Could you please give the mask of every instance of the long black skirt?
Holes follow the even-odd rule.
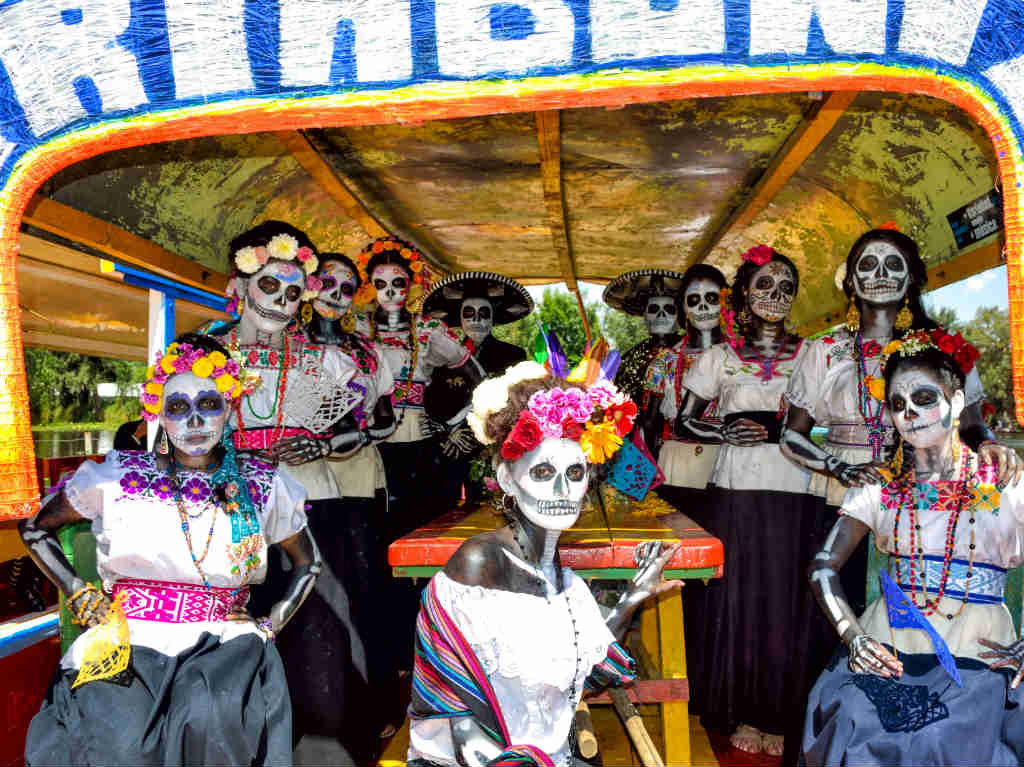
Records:
[[[688,667],[695,708],[707,728],[730,734],[739,724],[748,724],[768,733],[792,736],[798,749],[806,699],[814,680],[839,640],[814,599],[807,578],[807,568],[831,527],[817,498],[804,494],[771,491],[729,490],[715,487],[708,490],[708,513],[701,523],[725,544],[724,575],[704,587],[693,583],[687,625],[688,656],[698,661]]]
[[[849,671],[847,648],[841,648],[813,688],[808,706],[803,743],[803,758],[807,765],[1017,765],[1024,762],[1024,686],[1010,690],[1011,671],[993,671],[977,660],[956,658],[956,664],[964,686],[959,688],[932,655],[899,655],[905,670],[899,681]]]
[[[39,713],[33,718],[28,733],[25,757],[27,765],[126,765],[292,765],[291,710],[281,658],[273,645],[252,634],[223,642],[205,633],[193,647],[172,658],[145,647],[133,647],[131,663],[134,674],[128,687],[111,681],[92,681],[74,690],[70,689],[78,671],[58,670]]]

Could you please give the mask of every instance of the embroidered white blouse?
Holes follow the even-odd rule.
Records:
[[[558,766],[570,763],[568,738],[584,682],[595,665],[604,661],[614,640],[586,583],[570,570],[563,568],[565,590],[559,595],[548,581],[548,597],[460,584],[439,571],[433,578],[440,604],[453,619],[479,659],[496,693],[513,743],[534,745],[549,754]],[[409,759],[420,758],[451,767],[457,764],[448,718],[413,720],[410,731]],[[544,573],[517,559],[516,563],[542,578]],[[578,643],[574,641],[573,618],[579,631]],[[576,691],[572,699],[568,696],[571,688]]]
[[[457,368],[465,363],[471,354],[444,323],[436,319],[425,319],[416,314],[416,335],[418,346],[417,365],[410,378],[411,353],[409,329],[394,331],[378,329],[377,341],[395,376],[395,384],[392,396],[395,412],[399,422],[395,432],[385,441],[399,443],[423,440],[422,424],[425,417],[423,409],[423,398],[425,387],[435,369],[441,367]]]
[[[978,659],[978,654],[987,650],[976,641],[983,638],[1007,645],[1017,638],[1010,614],[1005,604],[962,603],[962,582],[957,584],[957,573],[962,574],[971,558],[971,528],[974,532],[974,554],[975,590],[982,590],[979,579],[998,577],[988,565],[1011,570],[1024,562],[1024,487],[1012,486],[1000,491],[990,482],[994,473],[988,467],[989,479],[973,487],[971,499],[960,513],[953,550],[954,561],[947,584],[947,591],[959,589],[957,597],[945,596],[940,603],[942,616],[930,615],[929,620],[956,656]],[[877,550],[885,554],[897,554],[894,532],[897,511],[907,503],[894,484],[849,488],[839,513],[859,520],[872,529]],[[940,572],[945,550],[948,523],[956,505],[952,482],[917,483],[914,493],[920,531],[915,531],[915,543],[924,549],[924,556],[934,556],[933,575]],[[891,644],[894,635],[898,651],[909,653],[933,653],[927,633],[918,629],[893,629],[891,636],[884,597],[869,604],[860,620],[862,627],[878,641]],[[909,506],[901,512],[898,534],[900,555],[909,556],[911,535]],[[903,589],[908,597],[916,598],[919,607],[925,603],[920,576],[916,575],[916,595],[908,588]],[[938,591],[937,579],[930,579],[929,598],[934,599]],[[900,559],[906,575],[902,580],[909,583],[909,560]],[[921,572],[919,559],[914,571]]]
[[[751,411],[779,411],[790,378],[805,354],[806,346],[802,342],[790,356],[778,359],[769,378],[764,380],[761,366],[756,361],[741,358],[728,342],[723,342],[713,346],[698,357],[683,376],[683,387],[707,402],[718,398],[718,417],[724,420],[733,413]],[[751,446],[738,446],[723,444],[720,448],[708,483],[731,489],[782,491],[798,493],[806,492],[809,471],[783,456],[777,442]]]
[[[842,327],[828,334],[805,344],[808,350],[794,371],[785,395],[788,402],[807,411],[817,425],[830,429],[826,438],[826,449],[843,461],[852,464],[872,461],[872,450],[867,439],[867,429],[860,402],[861,393],[859,368],[855,336]],[[847,487],[828,475],[812,472],[808,492],[827,498],[827,503],[836,506],[841,505]],[[976,367],[967,377],[965,391],[967,405],[983,400],[984,393]],[[880,344],[875,354],[865,356],[866,374],[880,378]],[[885,428],[885,444],[892,444],[895,436],[888,409],[882,408],[882,423]],[[869,396],[869,412],[874,413],[879,403]]]
[[[90,522],[97,546],[97,569],[107,592],[122,579],[138,579],[200,585],[202,580],[192,559],[168,474],[157,469],[153,454],[141,451],[111,451],[102,464],[85,461],[63,488],[70,505]],[[236,588],[265,580],[267,546],[288,538],[306,527],[305,490],[292,479],[262,461],[240,458],[240,471],[259,516],[259,533],[236,542],[230,515],[215,505],[208,473],[181,470],[176,478],[188,520],[193,551],[198,558],[210,543],[202,567],[211,587]],[[225,640],[248,633],[263,634],[251,623],[215,622],[170,623],[131,619],[133,603],[126,605],[132,642],[173,656],[193,645],[204,631]],[[77,668],[89,633],[85,632],[69,649],[62,662],[66,668]]]

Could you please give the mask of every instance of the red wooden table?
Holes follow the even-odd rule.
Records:
[[[724,558],[722,543],[679,512],[657,517],[640,516],[632,511],[632,503],[610,504],[608,525],[598,510],[588,507],[574,527],[562,534],[559,549],[561,562],[586,579],[629,579],[635,572],[634,551],[637,545],[651,540],[683,544],[665,569],[667,579],[708,579],[722,576]],[[644,653],[659,672],[662,679],[636,683],[632,697],[661,705],[666,765],[690,765],[688,692],[681,590],[675,590],[644,606],[641,612],[641,636]],[[396,577],[429,577],[443,567],[454,552],[469,537],[502,526],[502,518],[491,505],[466,504],[391,544],[388,558]]]

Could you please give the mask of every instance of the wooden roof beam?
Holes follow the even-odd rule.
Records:
[[[331,198],[335,200],[350,218],[358,224],[372,240],[392,234],[368,211],[364,204],[345,185],[335,169],[323,157],[301,131],[279,131],[274,134],[298,163]]]
[[[224,293],[227,283],[227,276],[212,270],[195,261],[188,259],[113,224],[38,194],[30,201],[23,217],[24,223],[103,253],[118,261],[148,270],[158,275],[197,288],[220,294]]]
[[[828,94],[826,98],[811,110],[778,151],[765,171],[750,190],[747,197],[705,241],[697,253],[694,263],[703,262],[720,242],[728,242],[752,222],[760,212],[764,210],[831,130],[858,94],[858,91],[836,91]]]

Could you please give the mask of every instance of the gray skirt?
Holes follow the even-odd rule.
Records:
[[[1024,685],[1010,690],[1011,672],[991,670],[980,661],[960,658],[955,659],[964,687],[958,687],[933,655],[900,655],[905,674],[898,681],[849,671],[846,647],[839,649],[815,684],[808,701],[801,760],[808,765],[1019,765],[1024,755]]]

